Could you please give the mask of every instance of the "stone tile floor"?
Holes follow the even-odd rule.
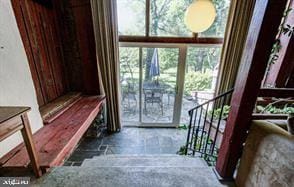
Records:
[[[71,156],[67,160],[64,165],[67,166],[78,166],[82,164],[83,160],[96,156],[108,154],[176,154],[180,147],[185,144],[186,138],[187,130],[182,129],[170,128],[144,128],[128,127],[124,127],[121,132],[115,133],[109,133],[105,130],[99,138],[91,138],[87,137],[83,138]]]

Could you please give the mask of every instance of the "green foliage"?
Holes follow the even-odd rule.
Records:
[[[186,71],[190,71],[192,70],[196,72],[197,71],[203,72],[203,73],[209,70],[214,70],[217,65],[219,61],[221,50],[221,48],[219,47],[191,47],[188,49],[187,58],[187,64]]]
[[[283,16],[282,22],[279,29],[282,34],[289,37],[289,38],[293,36],[294,34],[294,26],[285,23],[285,19],[289,14],[292,10],[290,7],[289,9],[285,10]],[[275,63],[279,58],[279,52],[282,47],[281,43],[279,39],[276,39],[275,43],[274,43],[272,48],[270,57],[268,62],[267,73],[269,70],[271,65]]]
[[[188,128],[186,124],[181,124],[176,128],[180,129],[187,130]]]
[[[186,146],[181,146],[179,150],[178,152],[177,150],[177,154],[181,155],[185,155],[186,151]]]
[[[224,105],[223,110],[222,112],[221,109],[222,108],[218,108],[214,110],[213,115],[213,119],[219,119],[219,118],[221,114],[221,119],[226,119],[228,117],[230,109],[230,106],[226,105]],[[208,110],[208,114],[211,118],[212,114],[212,110],[210,110],[209,112]]]
[[[287,114],[294,113],[294,107],[288,106],[286,105],[282,108],[280,108],[270,105],[266,107],[258,106],[257,107],[259,111],[262,111],[266,113],[277,114]]]
[[[203,152],[204,147],[206,144],[207,142],[207,150],[210,150],[211,145],[212,147],[213,141],[209,138],[208,138],[207,134],[203,134],[202,140],[202,142],[200,137],[197,138],[197,139],[193,149],[196,150],[202,150]],[[203,157],[206,161],[209,166],[211,166],[215,165],[217,159],[218,151],[219,153],[218,148],[214,147],[214,150],[212,155],[202,154]],[[186,151],[186,146],[184,145],[180,147],[179,151],[177,151],[177,154],[181,155],[185,155]],[[194,136],[189,144],[194,143],[195,139],[195,137]]]
[[[185,79],[185,93],[186,95],[190,95],[192,91],[202,91],[207,90],[211,88],[212,78],[212,77],[211,73],[210,73],[191,72],[190,72],[186,74]]]

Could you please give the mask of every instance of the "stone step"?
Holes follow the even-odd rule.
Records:
[[[119,155],[115,156],[111,156],[105,155],[107,156],[102,156],[94,157],[91,159],[85,159],[81,166],[84,167],[96,166],[99,167],[195,167],[199,168],[203,167],[207,167],[206,163],[200,158],[196,157],[179,156],[173,155],[175,156],[148,156],[144,155],[138,156],[121,156]]]
[[[55,168],[50,172],[41,178],[33,182],[32,186],[53,187],[58,186],[73,187],[77,186],[90,187],[95,186],[112,187],[116,186],[123,187],[137,186],[144,187],[157,186],[155,187],[168,186],[190,186],[209,187],[228,186],[220,183],[217,179],[211,168],[207,167],[202,168],[184,167],[97,167],[93,166],[89,167],[66,167],[64,166]]]

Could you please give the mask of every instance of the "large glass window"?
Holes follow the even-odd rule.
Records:
[[[118,25],[119,35],[140,35],[144,36],[145,34],[145,11],[146,13],[145,6],[145,0],[117,0],[118,20]]]
[[[213,98],[216,85],[217,77],[219,68],[219,64],[221,52],[221,46],[206,46],[204,47],[189,47],[187,52],[187,56],[185,72],[184,90],[183,94],[182,107],[181,123],[188,124],[190,119],[187,111],[201,103]]]
[[[151,10],[150,13],[150,32],[152,36],[186,36],[190,37],[192,36],[192,32],[188,30],[184,23],[184,19],[185,11],[192,1],[190,0],[151,0],[150,5]]]
[[[186,9],[194,0],[117,0],[118,10],[118,17],[119,35],[141,36],[145,36],[168,37],[168,36],[175,37],[188,37],[192,38],[193,35],[191,31],[189,31],[184,23],[184,18]],[[230,0],[212,0],[217,11],[217,15],[215,20],[213,24],[206,32],[198,33],[198,37],[207,38],[223,38],[225,31],[229,8],[230,4]],[[146,28],[147,24],[149,28],[148,32]],[[145,7],[149,7],[148,11]],[[148,4],[150,6],[145,6]]]
[[[209,29],[204,32],[200,33],[199,32],[199,37],[216,37],[223,38],[224,36],[226,26],[228,15],[230,3],[230,0],[213,0],[217,13],[217,15],[213,24]]]

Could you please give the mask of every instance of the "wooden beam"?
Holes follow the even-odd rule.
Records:
[[[285,53],[285,55],[283,61],[276,78],[275,82],[275,86],[278,87],[286,87],[289,79],[291,76],[294,70],[294,37],[292,34],[291,40],[290,38],[289,44]],[[292,25],[294,25],[293,23]],[[293,14],[294,16],[294,13]],[[294,18],[293,19],[294,21]]]
[[[158,37],[152,36],[148,37],[144,36],[119,36],[119,42],[133,42],[152,43],[184,43],[203,44],[222,44],[223,42],[223,38],[206,38],[182,37]]]
[[[264,89],[260,89],[258,96],[261,97],[268,97],[285,98],[294,97],[294,88],[262,88]]]
[[[275,63],[271,64],[266,76],[264,85],[277,87],[282,88],[286,87],[287,81],[291,75],[292,72],[294,68],[294,36],[288,36],[288,34],[283,34],[281,31],[278,36],[278,38],[280,42],[281,47],[277,53],[278,57],[279,56]],[[292,0],[289,5],[287,9],[292,9],[289,13],[288,11],[288,15],[284,20],[284,27],[286,27],[286,25],[294,25],[294,11],[293,13],[294,5],[294,0]]]
[[[225,130],[224,135],[216,165],[216,170],[221,177],[226,178],[232,178],[238,161],[241,155],[243,147],[243,143],[245,142],[247,136],[247,132],[250,126],[252,113],[266,69],[268,60],[272,49],[285,7],[286,7],[287,0],[256,0],[255,6],[246,42],[240,67],[235,86],[235,90],[232,97],[231,108]]]
[[[284,114],[253,114],[252,116],[252,120],[258,120],[273,119],[277,119],[286,120],[288,117],[288,115]]]

